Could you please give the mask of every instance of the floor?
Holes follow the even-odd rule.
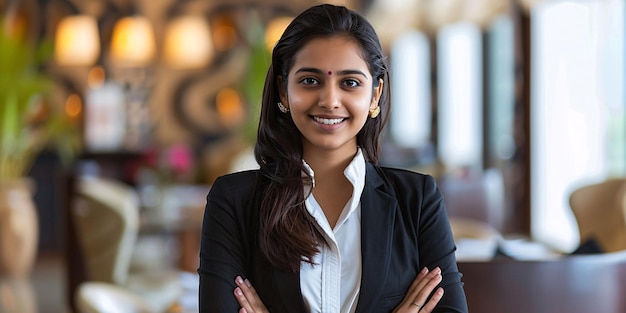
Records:
[[[53,253],[45,253],[38,256],[29,280],[23,281],[8,280],[0,278],[0,313],[71,313],[68,301],[66,271],[64,261],[61,254]],[[179,303],[172,308],[172,312],[183,313],[197,313],[197,293],[198,280],[196,272],[183,271],[180,276],[183,290]],[[142,251],[154,247],[147,245]]]
[[[0,279],[0,313],[61,313],[68,312],[66,301],[66,297],[65,274],[61,257],[54,254],[39,255],[29,280],[5,280]]]
[[[45,256],[39,259],[34,270],[33,275],[34,286],[39,310],[38,313],[67,312],[66,298],[67,300],[66,290],[65,269],[60,257],[52,255],[53,256]]]
[[[30,279],[17,281],[0,278],[0,313],[70,313],[67,281],[65,260],[62,252],[54,251],[50,252],[39,252]],[[180,308],[177,312],[197,312],[197,282],[196,272],[198,259],[197,240],[184,240],[199,235],[192,235],[176,237],[157,235],[153,236],[145,235],[138,239],[135,254],[133,258],[135,265],[154,266],[154,261],[159,259],[159,265],[177,267],[187,274],[180,277],[187,287],[183,293],[180,303],[185,309]],[[196,287],[195,289],[188,286]]]

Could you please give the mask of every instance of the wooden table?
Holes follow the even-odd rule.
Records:
[[[483,313],[561,313],[586,313],[590,312],[607,313],[626,313],[626,251],[621,252],[591,255],[565,256],[556,260],[536,261],[519,261],[508,259],[495,260],[486,262],[458,262],[459,269],[463,274],[464,285],[470,312]]]

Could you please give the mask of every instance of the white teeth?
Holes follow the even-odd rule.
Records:
[[[336,119],[328,119],[324,118],[314,117],[314,119],[316,122],[324,124],[329,125],[337,124],[343,121],[345,119],[340,118]]]

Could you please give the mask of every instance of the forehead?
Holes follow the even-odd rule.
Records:
[[[337,71],[349,69],[360,70],[369,75],[368,64],[364,61],[363,56],[362,49],[358,43],[350,37],[341,36],[326,37],[314,38],[307,43],[296,53],[293,67],[289,70],[294,73],[298,68],[307,67],[316,68],[325,71]]]

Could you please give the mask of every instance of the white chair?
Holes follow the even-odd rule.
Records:
[[[144,299],[126,289],[114,284],[101,282],[85,282],[80,284],[77,290],[76,301],[76,307],[80,313],[152,313],[153,309]]]
[[[77,197],[72,215],[72,219],[75,225],[80,246],[82,250],[89,282],[100,282],[112,284],[124,289],[145,300],[151,308],[151,312],[165,312],[177,302],[182,292],[182,288],[179,276],[180,272],[176,270],[131,272],[130,267],[132,257],[139,231],[139,201],[134,189],[120,182],[96,177],[78,178],[77,185]]]

